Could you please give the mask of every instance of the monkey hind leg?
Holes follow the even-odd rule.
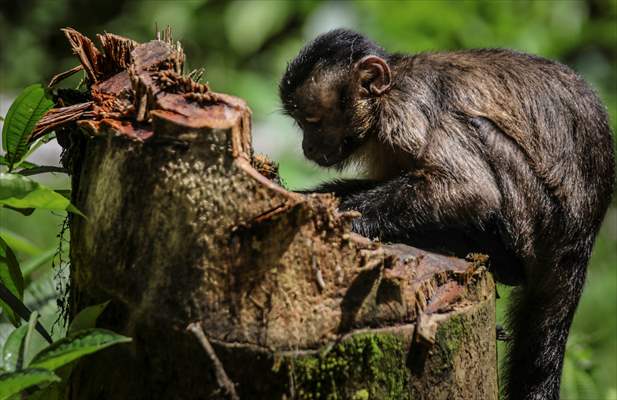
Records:
[[[561,258],[564,264],[555,266],[546,266],[543,272],[551,271],[544,275],[532,276],[525,285],[514,289],[511,296],[508,323],[511,336],[506,362],[506,369],[502,386],[504,398],[510,400],[554,400],[559,399],[560,382],[566,343],[569,331],[582,290],[585,278],[587,257],[571,257],[568,266],[565,257]]]

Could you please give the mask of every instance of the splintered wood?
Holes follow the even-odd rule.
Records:
[[[300,195],[280,187],[276,164],[252,153],[250,110],[242,99],[211,91],[210,87],[194,80],[201,72],[182,73],[185,56],[180,45],[171,41],[171,36],[141,44],[113,34],[98,35],[101,48],[72,28],[63,30],[81,65],[55,78],[54,83],[82,69],[85,74],[85,91],[56,90],[57,106],[42,119],[33,138],[55,128],[60,143],[66,148],[65,165],[73,175],[73,203],[89,217],[71,219],[71,315],[89,305],[112,300],[100,324],[134,338],[132,344],[101,353],[81,364],[72,377],[72,398],[140,399],[155,398],[351,398],[364,392],[372,398],[468,398],[469,393],[496,400],[494,300],[494,286],[481,261],[469,262],[405,246],[379,244],[350,232],[350,222],[357,212],[338,213],[336,199],[330,195]]]

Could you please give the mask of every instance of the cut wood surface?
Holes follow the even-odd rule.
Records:
[[[73,176],[73,202],[88,218],[71,218],[71,316],[87,305],[112,300],[98,324],[134,338],[131,345],[111,349],[81,362],[71,378],[71,399],[201,399],[208,398],[275,399],[497,399],[494,285],[479,256],[468,262],[399,244],[381,244],[351,233],[350,224],[355,212],[338,213],[336,199],[330,195],[299,195],[279,186],[276,166],[264,157],[253,154],[251,143],[251,112],[243,100],[216,92],[192,79],[199,72],[183,75],[184,52],[166,31],[161,39],[142,44],[111,34],[99,35],[101,50],[79,32],[64,30],[81,66],[58,76],[53,83],[83,68],[86,76],[86,92],[57,90],[57,105],[34,131],[37,136],[54,129],[65,150],[63,161]]]

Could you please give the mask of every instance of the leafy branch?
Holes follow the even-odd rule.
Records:
[[[67,336],[56,341],[37,352],[33,351],[33,338],[32,334],[38,322],[38,313],[32,313],[28,325],[24,325],[13,331],[6,341],[2,350],[3,373],[0,374],[0,400],[8,399],[17,394],[25,391],[31,396],[27,398],[48,399],[62,390],[61,377],[66,378],[71,374],[73,361],[116,344],[130,342],[132,339],[107,330],[94,328],[97,319],[104,310],[107,303],[86,308],[79,313],[69,328]]]
[[[7,318],[16,328],[10,333],[2,349],[2,367],[0,371],[0,400],[11,398],[19,393],[26,393],[31,398],[47,399],[53,397],[60,389],[59,382],[70,374],[70,364],[77,359],[115,344],[127,342],[131,339],[103,329],[94,329],[96,320],[105,307],[107,303],[87,308],[77,315],[68,331],[67,336],[55,342],[41,323],[37,311],[32,312],[24,303],[24,280],[55,256],[55,249],[39,250],[26,239],[5,229],[0,229],[0,306]],[[13,210],[27,216],[35,210],[65,211],[84,216],[70,201],[70,191],[52,189],[28,177],[44,173],[67,172],[63,167],[35,165],[26,160],[39,146],[54,138],[53,133],[46,133],[39,138],[30,140],[38,123],[54,105],[40,84],[28,86],[12,104],[5,118],[2,133],[2,146],[6,153],[0,156],[0,207]],[[21,266],[12,246],[30,254],[34,251],[34,256]],[[35,351],[35,330],[50,344],[39,351]],[[21,325],[21,319],[28,321],[26,325]]]

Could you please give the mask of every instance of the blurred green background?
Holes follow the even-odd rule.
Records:
[[[77,64],[59,28],[71,26],[91,37],[104,31],[125,35],[141,42],[154,38],[155,27],[172,26],[174,38],[181,41],[188,58],[188,69],[205,66],[205,79],[215,91],[229,93],[246,99],[253,111],[255,148],[280,163],[281,176],[290,188],[308,187],[336,173],[318,169],[304,161],[300,149],[300,133],[281,112],[277,96],[277,85],[287,61],[295,55],[303,44],[320,32],[343,26],[361,30],[391,51],[411,52],[479,47],[507,47],[559,60],[574,68],[594,86],[609,109],[613,131],[617,120],[617,0],[555,1],[298,1],[269,0],[235,1],[178,1],[0,0],[0,115],[4,116],[15,95],[28,84],[48,81],[51,76]],[[564,399],[617,399],[617,204],[615,200],[596,244],[587,282],[568,345],[562,393]],[[46,252],[53,252],[59,242],[57,234],[65,216],[38,211],[28,219],[7,209],[0,209],[0,234],[9,237],[24,265]],[[26,297],[31,306],[42,310],[50,327],[54,320],[55,302],[63,284],[51,279],[60,269],[51,270],[51,262],[45,262],[30,279]],[[57,164],[59,148],[52,142],[42,147],[32,160],[42,164]],[[42,180],[56,188],[67,188],[69,183],[61,176],[45,176]],[[501,286],[498,308],[501,321],[508,290]],[[62,265],[62,261],[56,256],[53,264]],[[79,79],[75,77],[68,85],[76,85]],[[0,342],[4,337],[6,330],[0,330]]]

